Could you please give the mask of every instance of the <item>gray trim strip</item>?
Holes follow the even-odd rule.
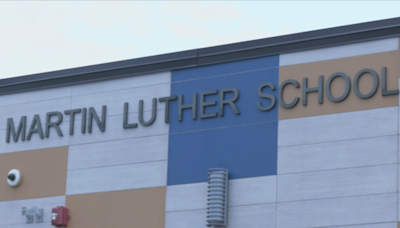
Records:
[[[206,48],[179,52],[135,59],[108,63],[76,68],[51,72],[30,75],[5,79],[0,80],[0,95],[71,85],[125,77],[158,72],[174,70],[220,63],[254,58],[325,47],[347,44],[366,41],[400,36],[400,18],[389,19],[313,31],[295,34],[237,43]]]

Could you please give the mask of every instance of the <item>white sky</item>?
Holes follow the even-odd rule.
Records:
[[[5,78],[89,65],[154,55],[244,41],[363,22],[400,17],[400,1],[394,1],[336,1],[332,2],[324,1],[282,1],[278,2],[270,1],[223,1],[177,2],[159,1],[89,1],[85,2],[71,1],[44,2],[22,1],[0,1],[0,78]]]

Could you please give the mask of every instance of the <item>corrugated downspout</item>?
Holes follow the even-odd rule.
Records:
[[[208,170],[208,183],[207,216],[207,226],[227,226],[228,190],[228,170],[220,168],[213,168]]]

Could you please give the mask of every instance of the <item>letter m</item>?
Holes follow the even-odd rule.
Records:
[[[20,134],[21,134],[22,131],[21,141],[25,141],[26,129],[26,116],[22,116],[20,120],[20,122],[18,126],[17,133],[16,131],[13,120],[12,118],[8,118],[7,121],[6,140],[7,143],[9,143],[11,134],[12,134],[13,140],[15,142],[17,142]]]

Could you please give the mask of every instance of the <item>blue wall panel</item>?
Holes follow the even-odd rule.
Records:
[[[172,73],[171,95],[184,95],[184,104],[192,103],[193,92],[199,95],[201,91],[219,90],[229,88],[236,88],[239,92],[239,98],[235,103],[240,111],[241,115],[236,115],[229,105],[225,105],[225,115],[212,118],[200,119],[199,96],[197,102],[197,118],[192,120],[192,110],[183,110],[183,121],[178,121],[178,100],[171,102],[169,151],[168,166],[168,185],[191,183],[207,181],[207,169],[217,167],[230,169],[230,179],[270,175],[275,175],[277,171],[277,140],[278,106],[266,112],[257,109],[257,102],[262,102],[264,106],[269,105],[270,101],[259,97],[257,93],[258,88],[262,83],[271,82],[276,86],[276,90],[272,91],[268,88],[263,91],[276,96],[279,82],[279,67],[278,56],[263,58],[174,71]],[[205,113],[219,113],[219,92],[218,94],[206,96],[206,101],[217,101],[217,106],[205,107]],[[225,95],[226,99],[234,95],[229,93]]]
[[[225,168],[229,170],[229,178],[231,179],[270,175],[276,175],[277,171],[277,122],[270,122],[270,123],[246,125],[237,127],[230,127],[204,131],[198,131],[189,133],[175,134],[170,135],[170,142],[168,163],[168,185],[202,182],[207,181],[207,170],[210,168]]]

